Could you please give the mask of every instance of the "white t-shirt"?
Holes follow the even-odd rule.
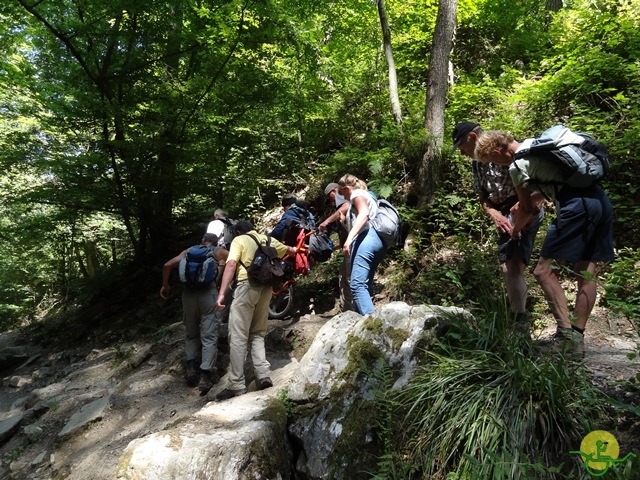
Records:
[[[378,208],[376,200],[366,191],[362,189],[355,189],[351,194],[351,205],[348,210],[346,218],[347,224],[347,230],[351,230],[353,222],[357,216],[357,210],[354,205],[354,199],[358,197],[363,197],[366,199],[369,210],[369,219],[374,218],[378,212]],[[365,230],[369,228],[369,224],[368,222],[362,230]]]
[[[206,233],[212,233],[218,236],[218,246],[224,246],[224,231],[225,223],[217,218],[209,223],[207,228]]]

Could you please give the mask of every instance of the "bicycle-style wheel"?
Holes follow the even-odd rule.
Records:
[[[287,317],[292,309],[294,297],[294,284],[290,283],[277,295],[273,295],[269,307],[269,318],[274,319],[283,319]]]

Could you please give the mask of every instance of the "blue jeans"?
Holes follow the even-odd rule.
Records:
[[[386,250],[380,238],[374,229],[370,228],[359,233],[352,244],[351,249],[351,268],[350,285],[354,304],[356,311],[362,315],[370,314],[374,312],[374,307],[371,295],[375,272],[378,266],[384,257]]]

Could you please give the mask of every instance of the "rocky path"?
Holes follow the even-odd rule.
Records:
[[[72,480],[113,479],[123,451],[132,440],[167,429],[186,421],[212,401],[222,384],[217,385],[207,396],[200,396],[197,388],[186,388],[182,376],[183,335],[181,323],[174,323],[149,339],[100,350],[90,348],[54,351],[27,344],[15,333],[0,334],[0,350],[12,354],[14,363],[3,370],[0,400],[0,479],[40,479],[63,478]],[[640,372],[638,361],[629,360],[627,355],[635,351],[640,340],[631,323],[625,319],[609,317],[606,310],[597,309],[586,338],[587,353],[584,361],[593,382],[607,391],[640,405],[639,389],[629,388],[627,380]],[[305,315],[299,318],[282,321],[270,321],[270,331],[267,341],[269,358],[275,366],[298,361],[329,316]],[[632,443],[640,450],[640,440],[632,437],[618,440]],[[553,329],[551,325],[537,334],[541,339],[549,335]],[[224,366],[228,360],[222,344],[220,359]],[[274,387],[269,394],[276,395],[278,390]]]

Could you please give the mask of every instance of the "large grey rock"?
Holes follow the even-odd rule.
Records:
[[[285,386],[290,380],[298,364],[293,360],[282,363],[272,362],[272,377],[275,387],[258,392],[254,391],[224,402],[210,402],[187,423],[130,442],[120,459],[117,474],[118,480],[167,480],[218,479],[230,480],[245,479],[283,480],[291,478],[292,454],[286,432],[287,418],[284,404],[275,398],[278,386]],[[214,390],[218,392],[225,383],[224,378]]]
[[[361,316],[352,312],[346,312],[335,317],[320,330],[314,343],[304,357],[289,387],[289,398],[302,405],[288,430],[302,447],[296,466],[299,477],[310,479],[345,478],[371,478],[366,472],[374,471],[381,451],[377,441],[375,427],[384,419],[379,417],[380,392],[397,389],[407,384],[425,348],[430,347],[444,327],[462,316],[470,315],[461,309],[423,306],[410,306],[399,301],[385,306],[372,315]]]

